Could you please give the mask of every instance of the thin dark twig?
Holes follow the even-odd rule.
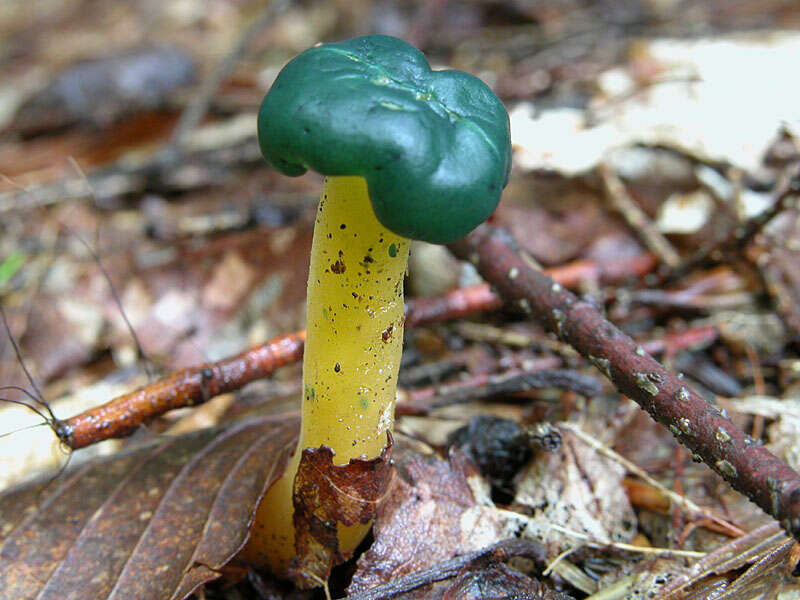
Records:
[[[46,407],[48,412],[55,422],[56,419],[37,384],[28,369],[18,345],[12,333],[5,314],[2,304],[0,304],[0,317],[2,320],[5,331],[15,353],[17,359],[25,375],[35,392],[40,404]]]
[[[546,368],[539,364],[530,370],[524,369],[511,369],[495,374],[480,374],[451,383],[423,387],[400,393],[397,408],[397,414],[414,415],[428,414],[433,409],[469,402],[479,399],[545,388],[560,388],[570,390],[587,397],[598,394],[602,389],[602,384],[596,377],[568,369]],[[560,362],[557,358],[554,363]]]
[[[652,287],[660,287],[674,282],[684,277],[693,270],[710,263],[717,263],[724,259],[726,253],[745,246],[767,226],[776,216],[790,208],[800,194],[800,161],[788,169],[778,186],[777,197],[771,206],[733,229],[727,237],[720,242],[701,248],[673,269],[662,269],[656,274],[644,279]]]

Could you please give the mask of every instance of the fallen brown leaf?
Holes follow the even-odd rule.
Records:
[[[207,430],[140,447],[108,459],[89,463],[59,478],[49,486],[46,482],[12,490],[0,496],[0,598],[11,600],[63,600],[185,598],[203,583],[220,577],[220,570],[244,544],[257,501],[269,485],[280,475],[296,440],[297,420],[268,418],[243,423],[223,430]]]
[[[415,572],[440,562],[487,546],[510,535],[503,532],[499,521],[489,504],[486,484],[480,477],[474,464],[462,452],[453,452],[448,460],[414,454],[398,457],[398,477],[395,477],[393,490],[379,511],[373,529],[375,541],[359,560],[357,570],[348,589],[349,594],[361,592],[407,574]]]
[[[666,589],[662,588],[660,598],[666,600],[716,598],[728,600],[737,600],[761,598],[776,598],[778,591],[792,595],[797,594],[798,586],[791,576],[797,565],[796,543],[781,530],[778,523],[771,522],[721,546],[695,563],[690,568],[670,579]]]

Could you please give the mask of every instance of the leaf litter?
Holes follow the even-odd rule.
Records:
[[[315,41],[378,29],[408,35],[446,64],[481,74],[508,98],[516,146],[515,171],[497,220],[510,226],[533,256],[546,265],[644,254],[646,239],[621,208],[610,214],[597,169],[610,164],[630,199],[684,260],[772,203],[780,178],[797,156],[792,80],[778,62],[796,54],[798,11],[766,2],[755,16],[744,3],[718,11],[711,2],[663,19],[653,3],[631,3],[600,13],[577,3],[542,8],[534,3],[445,3],[448,9],[369,2],[352,14],[342,5],[293,6],[269,25],[211,100],[209,117],[185,138],[183,160],[165,170],[156,159],[187,100],[182,76],[142,101],[118,102],[120,94],[96,94],[85,113],[57,109],[35,121],[36,133],[10,120],[41,103],[37,93],[96,56],[97,30],[114,39],[109,60],[140,60],[130,50],[144,31],[174,42],[206,72],[247,18],[227,2],[215,3],[215,17],[202,16],[192,1],[165,8],[159,21],[112,1],[88,15],[72,0],[42,26],[12,8],[2,23],[14,52],[7,69],[12,90],[0,92],[0,122],[12,125],[0,137],[0,186],[0,297],[34,372],[64,417],[147,381],[135,364],[137,353],[96,266],[68,235],[47,231],[52,213],[93,242],[120,291],[126,312],[162,372],[237,353],[245,346],[301,327],[313,177],[287,182],[259,169],[252,116],[272,74],[292,54]],[[397,427],[417,438],[397,443],[392,491],[377,515],[372,546],[357,559],[351,593],[369,590],[516,535],[534,535],[548,547],[547,566],[480,558],[461,566],[454,578],[417,591],[417,597],[549,596],[563,590],[575,597],[766,598],[796,593],[796,549],[774,525],[691,456],[610,388],[585,399],[559,388],[513,392],[400,420]],[[289,432],[268,419],[232,425],[245,435],[237,442],[228,428],[147,442],[176,419],[169,416],[150,425],[118,456],[87,460],[46,487],[38,483],[0,497],[0,561],[15,560],[0,576],[9,590],[85,598],[148,584],[163,586],[150,598],[182,593],[221,574],[243,539],[252,506],[275,464],[258,460],[244,442],[291,448]],[[703,261],[665,290],[586,277],[576,283],[644,344],[712,325],[720,335],[689,355],[667,356],[709,390],[720,373],[736,384],[734,399],[706,396],[755,433],[793,465],[797,433],[791,408],[800,387],[797,353],[797,209],[789,207],[748,244]],[[438,370],[447,384],[541,360],[578,370],[590,368],[513,309],[484,317],[502,334],[481,340],[459,327],[439,326],[408,331],[407,366],[458,365]],[[567,442],[556,454],[534,450],[520,473],[501,483],[513,500],[501,503],[475,465],[455,451],[443,459],[447,434],[487,411],[526,426],[563,423]],[[287,369],[270,382],[253,385],[211,418],[223,423],[254,410],[283,410],[273,391],[296,380],[297,369]],[[30,477],[37,446],[53,458],[52,439],[19,433],[2,439],[18,443],[6,456]],[[0,342],[0,379],[5,384],[25,384],[4,340]],[[223,464],[251,474],[227,515],[218,498],[235,491]],[[254,591],[233,577],[228,587],[203,586],[207,598],[239,598]],[[627,466],[574,437],[566,424],[582,431],[631,462]],[[621,35],[625,47],[578,27],[589,17]],[[719,265],[736,280],[735,290],[703,281],[711,267]],[[13,406],[0,417],[9,430],[37,423]],[[720,35],[712,30],[756,23],[775,30]],[[687,500],[732,527],[721,529],[665,492]],[[647,23],[653,33],[634,40],[619,23]],[[186,490],[183,504],[167,509],[163,498]],[[673,37],[690,19],[697,40]],[[215,466],[201,477],[191,470],[204,460]],[[164,495],[143,493],[148,481]],[[410,276],[425,278],[425,261]],[[509,341],[524,331],[524,347]],[[68,154],[88,173],[79,176]],[[109,531],[122,543],[109,546]]]

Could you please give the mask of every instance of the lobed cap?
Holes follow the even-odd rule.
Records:
[[[402,40],[380,34],[312,47],[286,64],[262,103],[258,118],[258,136],[262,154],[276,168],[288,176],[298,176],[311,169],[328,176],[353,175],[365,177],[376,216],[387,228],[405,237],[436,243],[448,243],[466,235],[492,213],[508,180],[511,153],[508,115],[501,101],[479,78],[457,70],[432,71],[423,53]]]

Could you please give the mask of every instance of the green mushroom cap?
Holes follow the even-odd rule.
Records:
[[[259,143],[264,157],[285,175],[298,176],[311,169],[325,175],[355,175],[365,177],[376,217],[389,229],[404,237],[445,244],[464,236],[493,213],[509,175],[511,154],[508,115],[502,103],[482,80],[457,70],[432,71],[424,55],[410,44],[388,36],[372,35],[310,48],[286,64],[261,104],[258,120]]]

